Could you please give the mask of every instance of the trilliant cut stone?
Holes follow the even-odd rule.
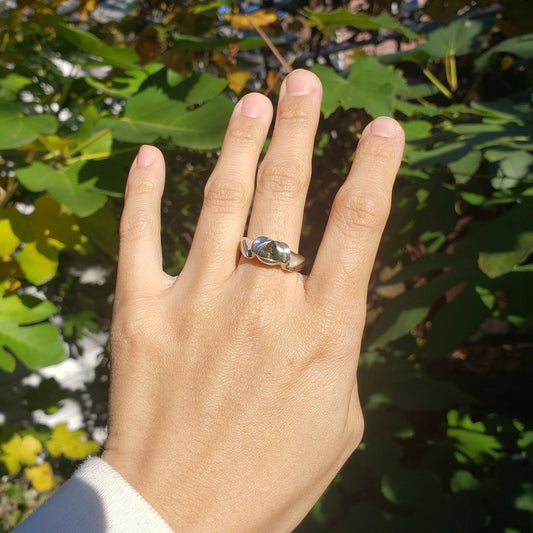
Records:
[[[286,264],[290,258],[290,250],[287,244],[269,239],[265,237],[258,237],[253,241],[251,250],[257,257],[261,261],[268,264],[274,264],[279,263]]]
[[[259,256],[263,259],[270,262],[277,262],[281,260],[281,258],[275,241],[271,241],[264,244],[259,250]]]

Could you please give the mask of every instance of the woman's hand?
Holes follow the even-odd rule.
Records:
[[[160,239],[160,202],[164,185],[164,160],[155,147],[143,146],[130,170],[121,225],[120,254],[112,335],[112,369],[109,434],[103,458],[128,480],[178,532],[290,531],[301,521],[359,443],[364,429],[355,376],[365,316],[367,287],[380,237],[389,213],[391,190],[402,156],[404,137],[400,126],[390,118],[377,118],[363,132],[349,176],[337,194],[320,248],[309,278],[239,256],[238,252],[254,190],[257,163],[272,117],[271,101],[257,93],[247,95],[235,106],[218,163],[206,186],[203,206],[187,263],[177,279],[163,273]],[[283,82],[273,139],[258,172],[254,203],[248,230],[249,237],[264,236],[287,243],[297,252],[321,99],[321,85],[316,75],[297,69]]]

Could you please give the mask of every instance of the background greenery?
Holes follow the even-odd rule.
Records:
[[[276,100],[280,81],[289,68],[310,67],[324,82],[324,99],[302,242],[303,254],[314,257],[334,193],[345,176],[358,134],[371,118],[383,114],[399,118],[407,133],[407,148],[369,294],[369,317],[359,375],[360,391],[366,417],[364,441],[298,531],[457,532],[533,532],[533,417],[531,409],[533,298],[533,108],[532,104],[533,4],[527,0],[429,2],[423,9],[382,0],[358,11],[348,2],[268,2],[239,6],[230,1],[166,2],[152,0],[132,5],[117,17],[103,21],[103,8],[93,0],[71,3],[24,0],[0,6],[0,411],[4,413],[0,427],[0,525],[7,532],[69,476],[78,461],[99,451],[91,433],[96,423],[105,424],[107,356],[88,390],[91,401],[84,431],[69,431],[64,423],[52,428],[34,423],[32,413],[39,409],[53,413],[65,398],[81,399],[51,378],[32,388],[22,379],[35,370],[81,355],[84,334],[109,331],[121,199],[127,170],[140,143],[155,143],[164,149],[170,171],[162,210],[165,269],[175,275],[183,265],[201,203],[203,186],[213,166],[234,101],[248,90],[262,90]],[[98,284],[82,282],[82,273],[95,266],[105,273]]]

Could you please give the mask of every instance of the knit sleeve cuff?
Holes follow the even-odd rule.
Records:
[[[126,480],[107,463],[99,458],[91,458],[84,462],[71,479],[65,483],[62,487],[20,525],[13,533],[70,533],[75,531],[79,533],[173,533],[172,529],[157,512]]]

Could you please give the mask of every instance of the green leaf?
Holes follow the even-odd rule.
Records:
[[[320,78],[323,88],[323,96],[321,108],[326,118],[334,112],[337,107],[341,106],[346,109],[344,106],[344,100],[349,97],[351,92],[350,85],[347,79],[337,74],[333,68],[322,65],[314,65],[311,70]]]
[[[478,258],[478,265],[485,274],[491,278],[496,278],[512,270],[526,260],[533,251],[533,218],[531,214],[533,210],[533,203],[524,199],[523,203],[515,207],[492,222],[486,223],[478,231],[476,238],[480,251]]]
[[[394,427],[397,422],[391,424],[392,420],[388,414],[382,412],[385,407],[393,408],[415,413],[444,411],[461,402],[469,402],[469,396],[460,390],[453,382],[434,379],[424,374],[412,364],[404,360],[387,360],[373,365],[359,368],[360,397],[365,414],[375,412],[379,419],[387,421],[387,432],[395,432],[409,429],[406,425]]]
[[[207,51],[218,50],[227,50],[233,44],[237,45],[240,51],[245,51],[268,46],[264,39],[260,37],[248,37],[240,39],[236,37],[231,37],[227,38],[221,37],[203,37],[199,36],[182,34],[175,32],[169,37],[169,41],[173,43],[175,47],[190,50],[203,50]],[[277,38],[271,38],[272,43],[277,46],[287,44],[286,40]]]
[[[438,143],[435,148],[431,150],[422,151],[414,150],[408,152],[408,156],[409,164],[414,168],[424,168],[433,167],[440,164],[448,165],[462,159],[470,153],[472,148],[467,142],[463,141],[457,142]]]
[[[88,77],[84,78],[86,83],[93,88],[104,93],[117,98],[130,98],[138,91],[145,80],[151,75],[165,67],[158,63],[147,63],[140,68],[136,67],[125,71],[112,77],[108,82],[98,80]]]
[[[40,323],[56,312],[56,308],[48,301],[40,301],[34,298],[26,297],[22,298],[16,295],[12,295],[0,299],[0,347],[9,354],[13,354],[25,364],[31,370],[58,363],[65,359],[66,355],[65,349],[57,328],[49,323]]]
[[[396,64],[402,61],[412,61],[424,66],[433,61],[443,59],[448,56],[451,51],[456,57],[467,54],[477,49],[482,44],[478,39],[479,36],[490,29],[492,25],[492,21],[488,16],[481,19],[472,19],[467,16],[463,16],[456,19],[447,26],[440,27],[428,33],[426,37],[426,41],[411,50],[399,52],[383,56],[379,59],[388,64]]]
[[[106,118],[99,121],[97,128],[110,128],[114,138],[120,141],[135,143],[150,143],[159,138],[166,139],[170,138],[176,145],[196,149],[212,149],[221,146],[225,130],[233,108],[231,101],[225,97],[219,96],[211,100],[204,105],[191,111],[187,109],[187,103],[170,99],[160,88],[150,87],[128,100],[124,117],[117,119]]]
[[[432,254],[426,254],[419,258],[407,264],[386,283],[389,284],[394,284],[406,281],[414,278],[418,276],[427,275],[436,271],[441,270],[447,267],[460,265],[465,259],[454,254],[438,253],[434,253]]]
[[[479,47],[480,43],[477,39],[487,26],[485,21],[478,19],[471,19],[467,17],[460,17],[449,24],[448,26],[436,29],[428,34],[426,42],[416,48],[426,53],[433,59],[444,59],[451,49],[456,57],[467,54]]]
[[[107,199],[106,195],[94,188],[95,179],[80,182],[78,175],[86,162],[80,161],[61,171],[55,169],[40,162],[35,162],[28,166],[17,170],[17,176],[21,183],[29,190],[35,192],[46,191],[78,216],[82,217],[90,215],[102,207]]]
[[[130,48],[122,48],[109,46],[92,34],[75,27],[69,26],[56,17],[48,17],[48,21],[54,26],[57,35],[77,48],[88,53],[102,58],[105,64],[123,68],[132,68],[138,64],[139,58],[135,51]]]
[[[358,60],[351,66],[347,79],[337,74],[332,68],[316,64],[311,70],[321,79],[324,89],[322,108],[323,113],[327,117],[339,106],[344,109],[357,108],[363,108],[369,114],[375,117],[381,115],[392,116],[395,104],[395,94],[397,89],[406,84],[400,72],[382,64],[375,57],[367,57]]]
[[[442,500],[445,496],[437,476],[432,472],[402,468],[383,477],[381,487],[382,492],[386,499],[393,503],[411,506],[416,508],[434,505],[435,502]]]
[[[69,396],[69,391],[62,388],[54,378],[43,379],[43,381],[35,388],[28,388],[25,397],[27,409],[30,411],[34,411],[38,409],[43,409],[48,415],[57,411],[59,402]]]
[[[194,74],[174,84],[170,92],[170,96],[178,100],[182,100],[191,105],[204,103],[216,97],[227,87],[228,83],[227,79],[204,73],[199,74]]]
[[[36,285],[41,285],[52,279],[56,274],[58,266],[59,249],[45,239],[39,242],[36,241],[24,243],[23,249],[16,255],[16,259],[25,276],[28,280]]]
[[[408,143],[413,141],[420,140],[425,140],[430,136],[430,132],[432,125],[429,121],[423,120],[411,120],[401,124],[405,132],[405,138]]]
[[[500,161],[500,168],[504,176],[518,180],[525,177],[530,174],[532,174],[533,164],[533,155],[524,151],[514,151],[514,152]]]
[[[480,482],[469,472],[464,470],[457,470],[453,475],[450,481],[450,486],[453,493],[456,493],[465,491],[476,490],[480,488],[481,486]]]
[[[341,519],[339,524],[332,529],[330,529],[331,533],[352,533],[356,531],[388,533],[396,530],[393,525],[394,521],[390,514],[373,503],[362,501],[361,502],[351,506],[347,514]]]
[[[432,359],[447,356],[465,339],[476,332],[482,322],[490,316],[490,309],[486,306],[475,288],[469,285],[462,290],[451,302],[445,304],[433,317],[426,344],[424,350],[428,357]]]
[[[115,214],[110,207],[106,205],[94,214],[84,218],[80,219],[79,223],[81,232],[89,238],[94,243],[112,257],[115,257],[118,253],[118,222]]]
[[[374,324],[368,339],[369,350],[382,346],[409,333],[413,329],[425,318],[430,308],[446,291],[457,283],[457,273],[453,270],[430,281],[418,288],[408,290],[386,304],[383,311]]]
[[[112,149],[112,136],[110,131],[102,130],[87,140],[81,149],[82,155],[91,160],[107,158],[110,156]]]
[[[504,121],[523,122],[524,121],[533,120],[533,111],[529,102],[519,102],[517,103],[509,98],[501,98],[488,102],[471,102],[470,105],[473,109],[480,112],[487,117],[501,119]]]
[[[304,8],[304,14],[308,20],[309,25],[316,27],[326,34],[331,35],[339,29],[343,27],[352,27],[365,30],[379,30],[384,29],[401,34],[410,39],[414,39],[418,38],[418,34],[401,25],[397,22],[389,14],[382,12],[377,16],[373,17],[361,12],[357,13],[353,13],[345,8],[339,8],[335,10],[327,12],[321,11],[314,11],[309,8]]]
[[[480,151],[472,150],[460,158],[449,163],[448,167],[454,175],[455,179],[458,183],[467,183],[469,180],[477,170],[482,159],[482,155]]]
[[[460,415],[457,410],[450,410],[447,415],[448,426],[447,433],[448,437],[454,440],[456,449],[472,461],[477,463],[481,463],[488,457],[498,457],[501,453],[501,444],[495,436],[487,433],[486,425],[482,421],[473,422],[469,414]]]
[[[0,100],[6,99],[7,100],[15,100],[18,93],[21,89],[29,85],[32,83],[31,79],[25,76],[15,73],[10,73],[4,78],[0,80]]]
[[[497,53],[510,53],[522,58],[533,58],[533,33],[513,37],[508,39],[493,47],[481,55],[475,62],[475,66],[477,71],[484,69],[488,64],[493,55]]]
[[[39,115],[24,115],[18,104],[10,101],[0,100],[0,150],[4,150],[16,148],[27,144],[33,141],[40,133],[51,134],[56,132],[58,124],[57,119],[52,115],[45,114]]]

